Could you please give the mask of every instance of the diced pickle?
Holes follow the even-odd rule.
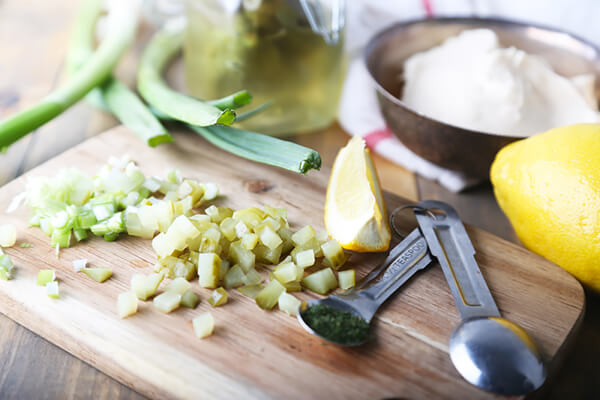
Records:
[[[182,295],[181,302],[181,306],[188,308],[195,308],[199,302],[199,297],[190,289],[189,289]]]
[[[297,269],[296,265],[292,262],[286,262],[288,263],[281,264],[276,267],[273,273],[276,278],[279,282],[285,284],[297,280]]]
[[[215,290],[212,293],[208,301],[211,306],[216,307],[226,304],[228,300],[228,293],[221,287],[220,287]]]
[[[252,268],[246,274],[244,278],[244,284],[247,285],[253,285],[258,284],[262,282],[262,278],[260,274],[255,270],[257,269]]]
[[[294,281],[283,284],[284,288],[285,286],[286,292],[298,292],[302,291],[302,287],[300,282],[298,281]]]
[[[185,278],[179,277],[180,278],[176,278],[169,283],[165,289],[165,291],[171,291],[179,294],[183,296],[184,293],[191,289],[191,284]]]
[[[219,271],[219,282],[222,282],[230,268],[230,262],[227,260],[221,260],[221,263]]]
[[[315,254],[313,250],[314,249],[308,249],[299,252],[295,254],[294,260],[296,264],[300,267],[305,268],[314,265],[315,261]]]
[[[136,313],[138,308],[138,300],[135,293],[131,292],[127,292],[119,294],[117,302],[117,306],[119,318],[123,319],[131,315]]]
[[[271,280],[267,286],[256,296],[255,301],[258,306],[264,309],[272,309],[277,303],[280,295],[285,292],[285,287],[280,283],[276,280]]]
[[[237,241],[230,244],[229,251],[229,257],[234,263],[239,264],[242,269],[246,272],[253,268],[255,264],[255,254],[251,251],[246,249],[241,245],[241,241]]]
[[[86,267],[79,270],[90,278],[96,281],[101,283],[109,279],[112,275],[112,270],[109,268],[92,268]]]
[[[284,208],[276,208],[266,205],[265,204],[264,209],[265,213],[269,216],[273,218],[281,218],[285,220],[287,220],[287,210]]]
[[[240,221],[236,219],[234,220],[238,222],[236,223],[235,228],[236,236],[241,239],[246,234],[250,233],[250,231],[247,225],[246,225],[244,221]]]
[[[233,213],[233,209],[226,207],[215,207],[214,205],[209,207],[204,212],[211,217],[211,221],[215,223],[220,224],[224,219],[228,217],[232,217]]]
[[[280,310],[291,316],[296,316],[300,307],[302,303],[301,301],[292,295],[284,292],[280,296],[278,300],[278,306]]]
[[[174,291],[166,291],[161,294],[155,297],[153,300],[154,307],[158,310],[164,313],[169,313],[176,309],[180,306],[182,295]]]
[[[307,225],[301,229],[293,234],[291,238],[296,246],[301,246],[311,240],[315,238],[316,234],[315,230],[313,229],[311,225]]]
[[[169,256],[173,253],[174,249],[170,245],[168,241],[165,233],[159,233],[152,241],[152,246],[154,250],[157,254],[159,258],[161,258]]]
[[[351,269],[347,270],[338,272],[338,275],[339,285],[342,290],[346,290],[351,288],[355,286],[355,271],[354,269]]]
[[[290,252],[294,247],[295,245],[292,239],[293,232],[288,228],[286,227],[282,227],[278,232],[279,235],[283,241],[282,248],[282,254],[286,254]]]
[[[193,325],[194,331],[197,337],[202,339],[212,335],[214,328],[214,318],[210,312],[206,312],[193,319],[192,323]]]
[[[246,296],[254,299],[264,288],[265,286],[261,284],[257,284],[253,285],[246,285],[239,288],[237,290],[241,293]]]
[[[256,207],[249,207],[244,209],[238,210],[233,213],[233,218],[240,220],[246,223],[250,227],[254,227],[259,225],[262,221],[265,215],[265,213],[261,210]]]
[[[257,235],[253,233],[245,233],[241,238],[241,243],[244,248],[248,250],[253,250],[256,246],[258,243],[258,239],[259,241],[258,235]]]
[[[243,285],[245,280],[245,274],[241,267],[237,264],[231,267],[225,276],[224,281],[224,286],[228,289]]]
[[[198,267],[199,283],[201,287],[210,288],[216,288],[219,282],[219,278],[221,263],[221,259],[217,254],[213,253],[200,253],[198,256]]]
[[[325,258],[329,264],[329,266],[337,270],[347,261],[348,257],[343,251],[343,250],[339,243],[334,239],[333,239],[321,245],[322,250]]]
[[[283,243],[282,239],[277,234],[270,226],[266,225],[259,230],[255,230],[259,236],[260,242],[271,250],[276,248]]]
[[[151,297],[155,294],[158,288],[164,277],[164,273],[152,273],[148,275],[136,274],[132,277],[131,282],[131,288],[132,290],[140,300],[146,300]]]
[[[331,268],[326,268],[319,271],[306,276],[302,280],[302,285],[312,291],[323,295],[334,289],[338,287],[338,283],[334,274]]]
[[[237,220],[234,219],[230,217],[226,217],[219,225],[221,233],[222,233],[229,242],[234,241],[237,237],[236,229],[235,228],[238,223]]]
[[[266,263],[274,264],[278,263],[282,252],[283,244],[282,244],[274,249],[270,249],[266,246],[262,244],[258,244],[253,251],[258,261]]]
[[[181,261],[177,263],[173,269],[172,273],[172,277],[178,278],[180,277],[189,280],[193,279],[196,275],[196,266],[192,263],[188,261],[183,262]]]
[[[270,216],[267,216],[255,229],[255,231],[262,229],[267,226],[270,228],[275,232],[277,232],[282,226],[282,224],[279,217],[274,218]]]
[[[219,191],[218,187],[215,183],[209,182],[202,184],[204,191],[203,200],[204,200],[208,201],[213,200],[219,195]]]

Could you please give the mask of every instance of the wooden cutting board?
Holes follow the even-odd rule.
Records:
[[[151,303],[140,303],[139,313],[123,321],[116,316],[116,297],[128,289],[132,273],[148,272],[156,260],[148,240],[124,237],[111,244],[95,238],[63,250],[57,260],[47,238],[38,228],[27,228],[28,210],[24,205],[10,215],[4,212],[13,196],[23,191],[27,176],[52,176],[61,168],[74,166],[93,174],[109,155],[129,154],[147,175],[162,175],[166,168],[178,167],[185,176],[218,183],[223,195],[216,203],[236,208],[265,204],[287,208],[294,228],[308,224],[321,228],[328,169],[302,176],[250,162],[220,151],[192,133],[175,133],[175,143],[150,150],[125,128],[117,128],[91,139],[36,168],[24,176],[0,188],[0,223],[12,223],[18,228],[18,243],[33,243],[33,248],[14,247],[5,250],[16,263],[16,277],[9,282],[0,281],[0,312],[145,395],[156,398],[211,398],[362,399],[399,397],[406,398],[484,398],[495,397],[470,385],[454,370],[448,355],[448,338],[460,319],[440,268],[435,264],[415,276],[401,291],[391,298],[374,320],[377,340],[360,348],[338,348],[304,332],[295,319],[280,312],[263,312],[248,298],[231,290],[229,304],[213,310],[206,301],[211,291],[193,286],[202,299],[196,310],[180,309],[166,316],[154,310]],[[545,359],[555,368],[582,320],[585,299],[581,285],[565,271],[520,247],[475,228],[467,228],[477,251],[476,258],[503,315],[524,327],[538,343]],[[114,276],[102,285],[72,271],[72,260],[87,258],[93,267],[112,266]],[[56,268],[61,290],[61,299],[50,299],[34,281],[39,268]],[[194,336],[191,318],[209,309],[217,320],[214,336],[201,341]],[[349,263],[363,276],[383,259],[383,254],[353,254]],[[385,194],[389,211],[407,202],[401,197]],[[417,225],[408,212],[402,215],[400,225],[408,232]]]

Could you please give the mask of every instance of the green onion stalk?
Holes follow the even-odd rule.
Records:
[[[167,24],[162,30],[155,34],[146,48],[138,72],[138,89],[158,117],[162,119],[177,120],[184,123],[192,130],[217,147],[249,160],[279,167],[304,174],[313,169],[321,169],[321,158],[318,152],[295,143],[254,132],[247,131],[226,126],[232,123],[235,116],[232,109],[242,106],[250,102],[251,98],[247,92],[242,91],[218,100],[204,102],[179,93],[168,87],[162,77],[163,71],[181,49],[183,42],[183,24]],[[240,116],[237,120],[248,118],[261,111],[271,104],[266,103]],[[225,114],[230,110],[232,114]]]
[[[228,101],[219,101],[213,105],[170,89],[162,77],[163,71],[173,57],[182,49],[185,22],[180,19],[174,19],[165,24],[164,28],[155,34],[151,41],[146,47],[142,55],[138,71],[137,82],[138,89],[143,98],[153,107],[162,113],[166,114],[175,119],[192,125],[207,126],[216,124],[231,125],[234,121],[236,115],[229,103],[249,100],[248,95],[235,95],[228,97]]]
[[[112,113],[126,126],[130,129],[144,142],[153,148],[159,144],[172,142],[174,140],[158,119],[146,106],[140,98],[122,82],[111,76],[101,86],[94,89],[87,94],[86,99],[95,106]],[[95,26],[102,13],[103,0],[87,0],[82,5],[77,16],[67,55],[67,72],[71,77],[89,60],[94,50]]]
[[[139,17],[140,1],[126,1],[112,2],[108,13],[107,30],[107,35],[98,48],[74,74],[69,81],[43,99],[37,104],[17,114],[0,121],[0,148],[6,148],[42,125],[59,115],[82,98],[95,87],[106,81],[121,57],[135,37]]]

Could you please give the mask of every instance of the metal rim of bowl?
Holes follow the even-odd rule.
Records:
[[[488,24],[493,25],[518,26],[524,28],[532,28],[544,30],[554,33],[564,35],[579,42],[592,50],[596,58],[600,60],[600,48],[589,41],[579,36],[555,27],[551,27],[546,25],[527,22],[521,20],[498,18],[482,18],[469,16],[461,17],[453,17],[417,18],[391,24],[374,35],[368,42],[363,53],[363,58],[370,78],[380,93],[393,103],[403,108],[407,111],[421,118],[440,124],[474,133],[475,134],[489,136],[497,136],[518,139],[526,138],[528,136],[504,134],[496,134],[488,132],[474,130],[456,125],[433,118],[410,107],[400,99],[392,94],[380,84],[374,76],[369,65],[369,60],[372,53],[383,37],[400,28],[405,28],[415,24],[432,23],[444,23],[442,24],[460,23],[478,25]]]

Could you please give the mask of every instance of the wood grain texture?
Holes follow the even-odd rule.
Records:
[[[26,329],[4,316],[0,314],[0,324],[2,331],[0,338],[0,369],[7,372],[0,377],[0,396],[3,400],[22,399],[98,399],[139,400],[144,398],[122,384],[115,383],[111,378],[101,373],[92,374],[85,371],[93,369],[80,360],[71,356],[63,350],[55,346],[36,334]],[[23,352],[22,349],[34,349],[35,351]],[[71,385],[64,385],[64,381],[71,381]]]
[[[447,351],[448,336],[460,319],[440,269],[434,267],[422,272],[386,305],[376,320],[377,340],[366,347],[350,350],[328,345],[302,331],[295,320],[279,312],[262,312],[250,300],[232,291],[230,304],[212,311],[217,322],[217,332],[209,339],[200,342],[194,337],[190,324],[192,317],[210,308],[205,301],[210,292],[195,286],[203,301],[197,310],[180,310],[168,316],[155,312],[149,303],[142,304],[140,314],[121,322],[115,315],[115,296],[127,289],[130,276],[137,271],[148,271],[155,259],[148,241],[135,238],[123,238],[113,244],[95,239],[62,251],[60,260],[55,258],[46,238],[39,230],[26,227],[26,209],[0,218],[18,226],[19,240],[34,243],[34,248],[12,248],[7,251],[18,265],[16,280],[0,283],[0,311],[13,319],[149,397],[340,398],[379,398],[401,396],[412,398],[487,398],[492,396],[471,386],[460,378],[450,363]],[[92,139],[33,170],[32,175],[43,175],[64,166],[77,166],[91,173],[111,154],[129,152],[147,174],[160,174],[168,166],[178,166],[186,176],[218,182],[224,195],[220,202],[235,208],[264,203],[288,208],[290,219],[296,226],[310,223],[320,227],[327,172],[304,177],[251,163],[214,149],[192,134],[178,133],[174,144],[152,150],[142,145],[127,129],[119,128]],[[477,229],[468,228],[477,252],[477,260],[503,315],[522,325],[538,343],[545,359],[551,361],[580,320],[584,303],[583,290],[571,276],[554,265],[516,246]],[[87,257],[94,266],[113,266],[114,277],[102,285],[72,271],[71,260]],[[63,296],[58,300],[48,299],[43,290],[35,285],[34,278],[40,268],[56,268]],[[381,256],[354,255],[349,262],[363,275],[380,260]],[[4,210],[10,198],[23,189],[24,176],[0,190],[0,210]],[[246,187],[257,179],[271,182],[272,190],[260,193],[249,192]],[[390,209],[406,201],[390,194],[385,198]],[[408,232],[415,224],[408,215],[402,215],[402,224]]]

